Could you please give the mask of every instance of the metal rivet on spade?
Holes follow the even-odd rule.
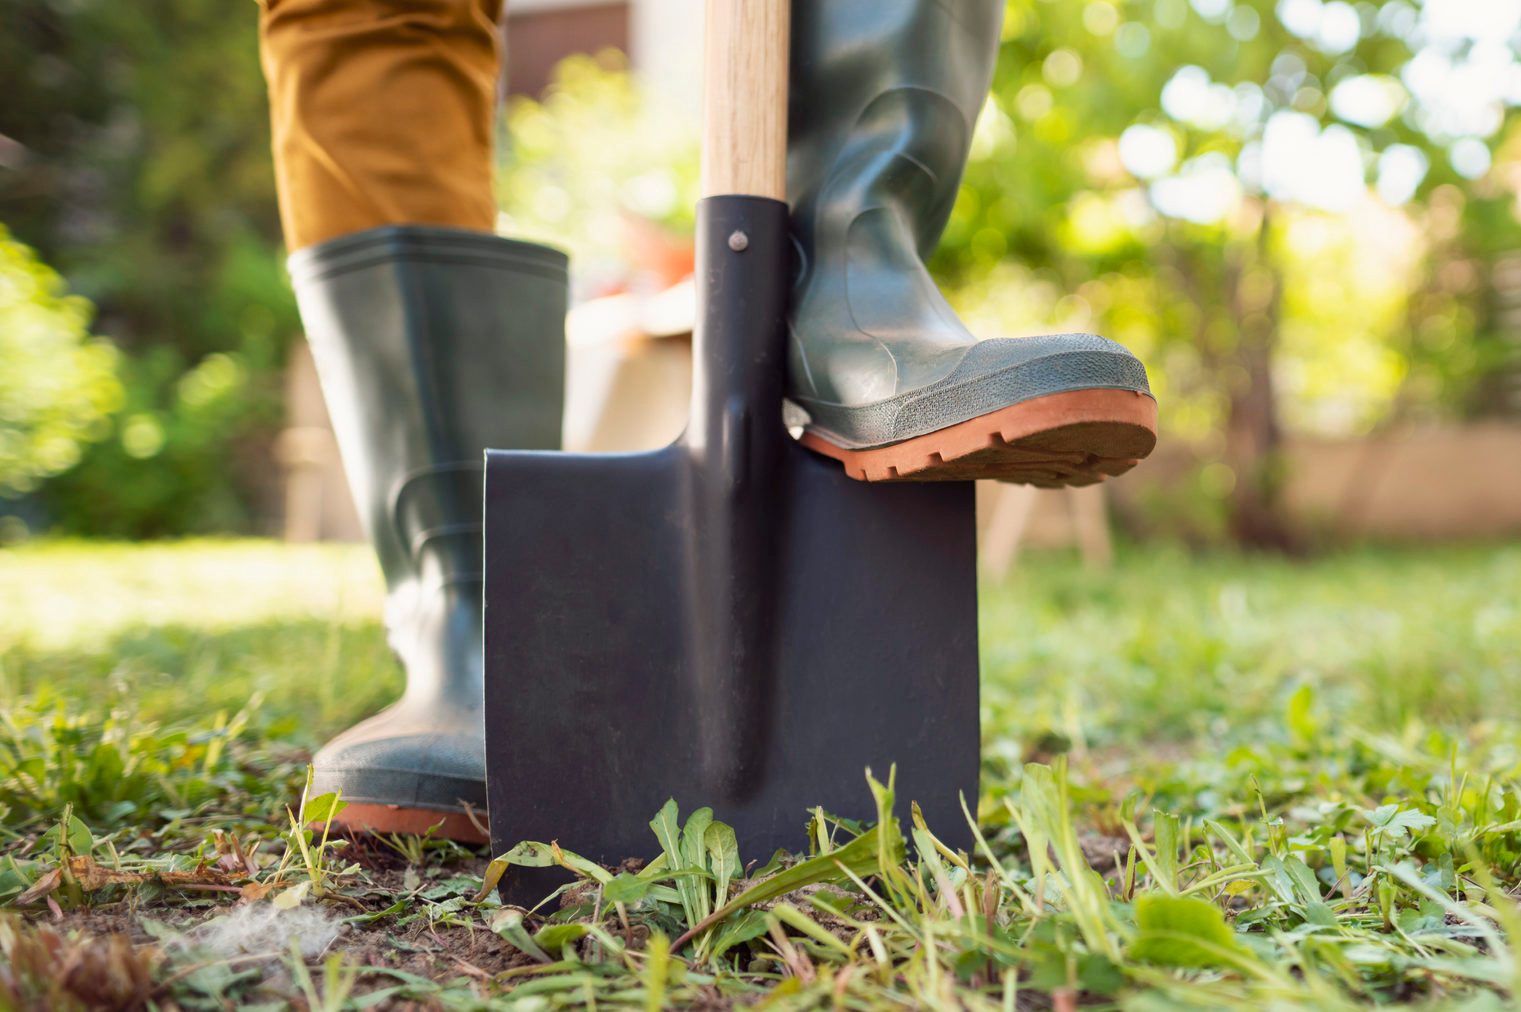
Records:
[[[736,230],[729,235],[728,240],[728,247],[735,252],[743,252],[748,248],[749,242],[748,236],[744,231]]]

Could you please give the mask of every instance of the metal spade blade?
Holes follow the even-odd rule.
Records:
[[[485,707],[490,822],[497,853],[523,839],[553,841],[604,864],[659,853],[648,820],[672,796],[687,810],[705,804],[736,829],[745,858],[767,858],[776,847],[801,848],[811,806],[860,819],[874,812],[862,772],[898,765],[899,799],[919,801],[931,826],[953,846],[971,842],[957,795],[976,804],[979,755],[973,488],[965,483],[871,485],[847,478],[838,465],[801,448],[785,431],[781,417],[788,243],[786,204],[761,197],[727,196],[703,200],[698,223],[699,320],[692,412],[688,430],[675,444],[656,452],[611,455],[489,451],[486,478]],[[511,902],[541,899],[557,876],[513,872],[504,889]]]

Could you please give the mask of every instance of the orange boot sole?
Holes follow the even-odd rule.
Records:
[[[1024,401],[912,439],[880,447],[857,450],[839,446],[822,434],[806,429],[799,442],[816,452],[840,461],[851,478],[866,481],[959,481],[984,479],[1054,487],[1091,485],[1126,472],[1151,452],[1156,443],[1157,401],[1144,393],[1113,389],[1092,389],[1052,394]]]
[[[435,826],[434,837],[471,845],[489,844],[489,835],[483,824],[464,812],[444,812],[375,803],[350,803],[332,820],[333,826],[352,833],[365,832],[384,834],[424,835]]]

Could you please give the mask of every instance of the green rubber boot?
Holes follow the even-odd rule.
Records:
[[[482,840],[486,805],[483,720],[482,575],[483,449],[488,448],[559,449],[563,396],[567,261],[562,253],[540,246],[450,228],[403,226],[364,231],[302,250],[290,257],[291,274],[350,485],[387,584],[386,625],[390,644],[406,671],[406,690],[400,701],[328,742],[313,758],[315,794],[340,791],[349,806],[337,821],[355,828],[418,833],[442,821],[441,833],[457,839]]]
[[[804,443],[843,462],[851,476],[874,480],[996,478],[1048,485],[1087,484],[1128,469],[1155,444],[1155,407],[1142,364],[1122,346],[1097,336],[1077,334],[979,341],[961,324],[924,267],[949,217],[970,148],[974,121],[989,93],[1005,0],[813,0],[793,5],[789,121],[788,188],[801,267],[792,297],[789,399],[806,413]]]

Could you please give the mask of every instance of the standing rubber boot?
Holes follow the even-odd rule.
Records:
[[[787,189],[801,265],[792,300],[789,398],[806,413],[804,445],[841,461],[852,477],[869,480],[1003,479],[1050,486],[1089,484],[1128,470],[1154,446],[1156,410],[1143,365],[1122,346],[1094,335],[1074,334],[978,341],[956,317],[924,267],[948,220],[971,144],[974,121],[990,90],[1005,0],[811,0],[793,5]]]
[[[438,227],[394,226],[363,231],[302,249],[289,259],[293,281],[350,484],[388,585],[386,624],[390,643],[406,671],[406,691],[398,703],[338,736],[314,756],[313,794],[340,791],[350,806],[335,820],[353,829],[419,833],[442,821],[440,836],[484,842],[486,804],[483,714],[482,601],[484,448],[559,449],[563,395],[567,260],[559,251],[484,234]]]

